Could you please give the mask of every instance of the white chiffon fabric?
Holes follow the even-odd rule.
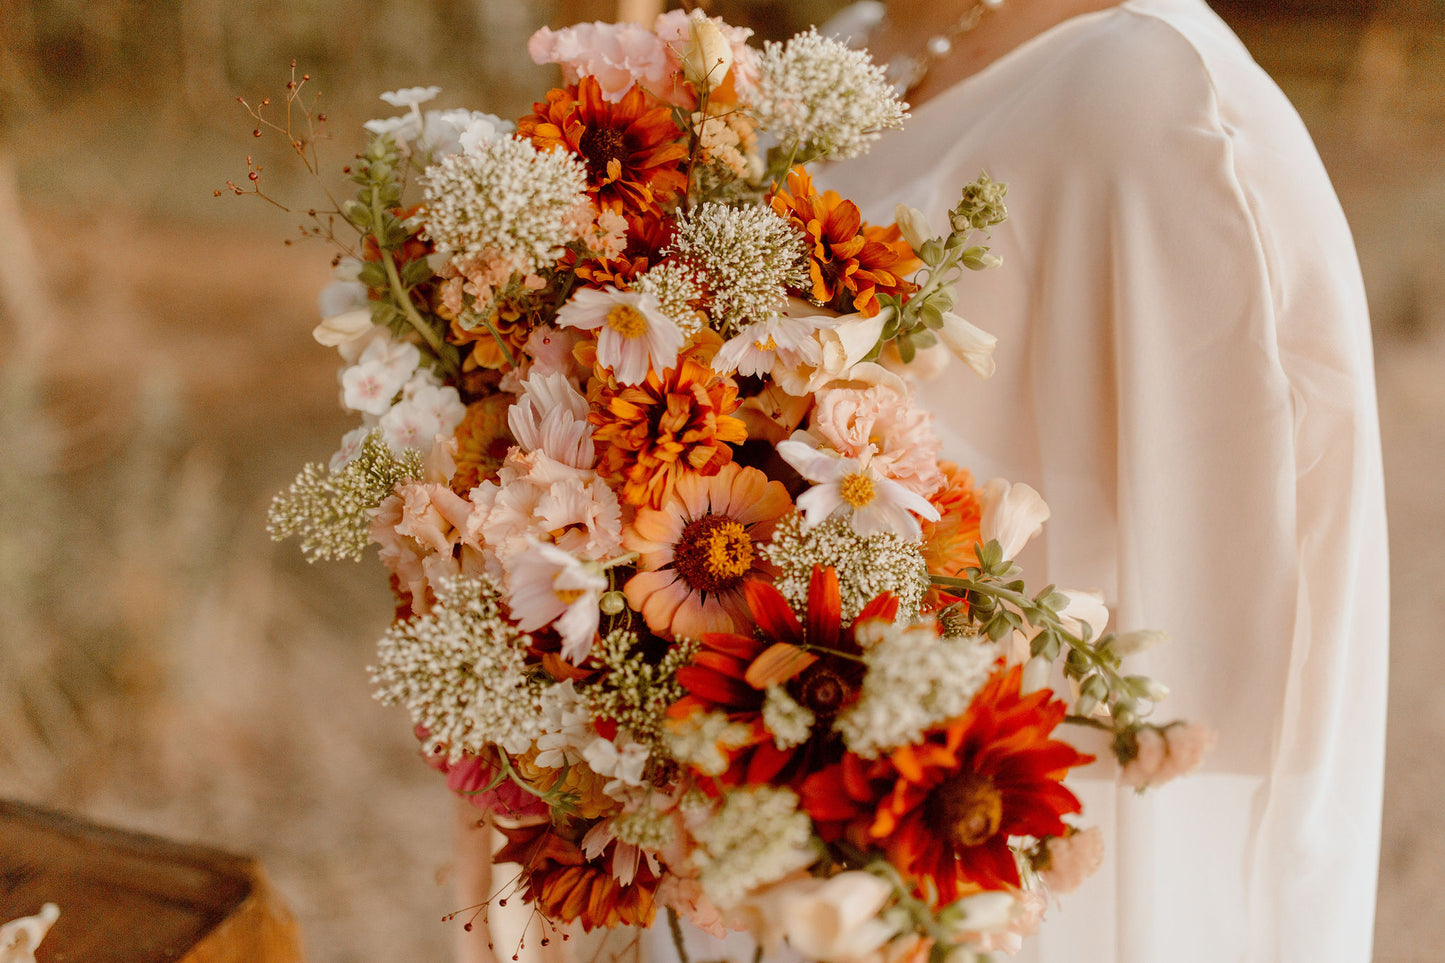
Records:
[[[899,200],[924,210],[940,233],[962,186],[983,171],[1009,184],[1009,219],[992,233],[1003,267],[962,279],[958,313],[999,337],[995,378],[982,383],[959,365],[921,390],[950,456],[984,479],[999,475],[1036,486],[1054,510],[1043,536],[1022,557],[1030,584],[1101,589],[1120,629],[1164,628],[1172,641],[1135,659],[1135,666],[1174,688],[1159,715],[1208,722],[1220,737],[1202,772],[1143,796],[1115,786],[1112,768],[1099,763],[1069,781],[1110,843],[1104,870],[1060,904],[1016,959],[1067,963],[1362,963],[1370,959],[1381,811],[1388,593],[1384,501],[1367,308],[1350,233],[1311,141],[1291,105],[1202,0],[1132,0],[1062,23],[915,110],[906,130],[886,135],[867,157],[827,170],[819,178],[886,224]]]
[[[917,109],[905,130],[886,136],[865,159],[830,170],[823,180],[885,224],[899,200],[924,210],[940,233],[961,186],[983,171],[1009,184],[1009,219],[992,233],[1003,267],[962,279],[958,313],[999,337],[996,376],[982,383],[958,366],[921,390],[950,455],[983,479],[998,475],[1037,486],[1054,512],[1043,537],[1023,559],[1030,584],[1102,589],[1121,629],[1164,628],[1172,641],[1137,658],[1139,667],[1173,686],[1160,715],[1208,722],[1220,736],[1203,772],[1144,796],[1114,786],[1100,765],[1071,782],[1111,844],[1105,870],[1057,907],[1019,960],[1082,963],[1213,963],[1217,961],[1359,963],[1370,960],[1380,824],[1387,658],[1388,578],[1384,497],[1367,307],[1350,232],[1310,139],[1292,107],[1203,0],[1131,0],[1057,26]]]

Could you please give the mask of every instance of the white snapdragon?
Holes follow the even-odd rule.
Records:
[[[1027,484],[1019,483],[1012,484],[1000,477],[987,482],[981,490],[982,515],[980,523],[981,537],[984,542],[996,540],[1000,543],[1004,559],[1014,559],[1031,538],[1041,534],[1043,523],[1050,517],[1050,510],[1037,491]]]

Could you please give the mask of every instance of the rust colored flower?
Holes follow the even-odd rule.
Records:
[[[650,629],[665,636],[697,638],[707,632],[746,632],[751,623],[742,588],[748,578],[772,575],[772,567],[761,557],[757,544],[769,540],[777,520],[794,508],[784,486],[756,469],[731,463],[709,478],[685,472],[661,509],[641,508],[622,536],[626,548],[641,553],[637,572],[623,588],[631,606],[644,615]]]
[[[549,150],[559,146],[583,158],[588,170],[589,191],[600,208],[639,213],[654,210],[686,190],[686,175],[681,165],[688,155],[682,132],[667,106],[650,106],[641,88],[634,86],[617,104],[606,101],[596,78],[588,75],[575,84],[549,91],[544,102],[533,103],[533,113],[518,122],[517,136],[529,139],[538,149]]]
[[[446,340],[461,347],[472,346],[464,362],[464,370],[472,370],[477,368],[500,369],[508,367],[507,359],[497,339],[484,323],[472,328],[463,327],[458,320],[452,319],[446,335]],[[533,318],[522,307],[511,301],[502,301],[488,318],[514,359],[519,358],[532,328]]]
[[[682,719],[697,711],[720,711],[753,729],[753,741],[732,753],[730,768],[721,780],[728,785],[771,783],[797,785],[813,773],[838,760],[843,752],[842,742],[832,731],[833,718],[857,700],[865,665],[852,627],[872,619],[894,620],[898,607],[897,599],[885,593],[867,604],[850,627],[842,626],[840,591],[835,569],[816,567],[810,581],[805,618],[801,622],[777,588],[757,580],[745,583],[745,597],[756,631],[749,634],[706,633],[690,664],[679,669],[676,680],[689,692],[669,709],[669,715]],[[791,698],[813,715],[812,730],[805,742],[781,749],[764,723],[763,709],[769,685],[781,685]]]
[[[450,483],[452,489],[460,494],[465,494],[482,482],[496,477],[509,446],[514,443],[507,425],[507,412],[512,399],[509,395],[497,393],[487,395],[469,404],[465,416],[455,432],[457,451],[454,459],[456,468]]]
[[[890,757],[870,762],[851,755],[807,780],[802,789],[803,804],[826,840],[845,836],[857,844],[883,846],[891,862],[920,884],[931,883],[943,904],[977,891],[1017,888],[1020,884],[1016,861],[1007,843],[1011,836],[1063,836],[1069,831],[1061,816],[1082,811],[1078,798],[1061,784],[1069,769],[1093,761],[1066,743],[1049,737],[1068,710],[1047,688],[1028,695],[1020,695],[1021,667],[997,673],[979,690],[965,714],[925,736],[919,743],[896,750]]]
[[[523,900],[533,904],[550,920],[565,923],[579,921],[585,931],[627,925],[646,927],[653,921],[656,911],[654,899],[659,880],[644,859],[631,883],[623,886],[611,873],[613,843],[594,860],[588,860],[577,843],[561,835],[547,823],[517,827],[497,826],[509,842],[493,856],[496,863],[514,862],[521,866],[524,885]]]
[[[871,227],[862,221],[858,207],[831,190],[818,195],[807,172],[799,166],[787,175],[787,190],[776,192],[769,200],[773,210],[803,232],[808,238],[812,299],[840,312],[859,312],[871,318],[880,311],[879,294],[902,296],[918,289],[905,278],[923,266],[896,225]]]
[[[690,353],[680,355],[676,366],[660,375],[652,369],[640,385],[620,386],[609,377],[595,380],[588,395],[593,408],[588,418],[596,428],[593,438],[601,448],[599,469],[606,478],[623,480],[620,493],[626,504],[660,509],[685,471],[711,476],[733,460],[732,446],[747,440],[744,423],[733,415],[739,404],[736,384]]]

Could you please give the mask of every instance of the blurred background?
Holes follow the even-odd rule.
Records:
[[[257,855],[299,917],[311,960],[446,959],[451,799],[418,759],[404,717],[371,701],[364,668],[391,608],[379,565],[305,564],[294,545],[273,546],[264,532],[265,507],[306,460],[326,460],[350,420],[336,405],[334,354],[311,341],[316,293],[328,278],[329,248],[299,238],[300,214],[224,191],[228,178],[245,184],[251,156],[271,197],[301,212],[338,187],[362,120],[391,113],[374,95],[411,84],[441,84],[439,103],[519,116],[554,78],[525,57],[525,40],[536,27],[615,16],[616,3],[597,0],[0,0],[0,794],[171,837]],[[1372,304],[1392,530],[1392,704],[1377,946],[1378,961],[1439,960],[1445,916],[1431,911],[1445,867],[1445,759],[1445,660],[1438,656],[1445,613],[1445,498],[1445,273],[1445,5],[1435,0],[1216,0],[1215,5],[1295,103],[1312,130],[1356,234]],[[257,129],[238,95],[281,124],[291,61],[319,100],[321,185],[308,177],[281,137]],[[711,9],[774,38],[821,20],[842,4],[825,0],[736,0]]]

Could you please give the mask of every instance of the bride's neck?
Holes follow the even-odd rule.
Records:
[[[1037,35],[1070,18],[1118,5],[1123,0],[1005,0],[984,10],[976,26],[955,39],[951,53],[931,64],[927,75],[907,99],[915,105],[980,70]],[[931,37],[947,29],[975,6],[978,0],[886,0],[887,16],[871,47],[876,59],[884,62],[898,55],[919,52]]]

